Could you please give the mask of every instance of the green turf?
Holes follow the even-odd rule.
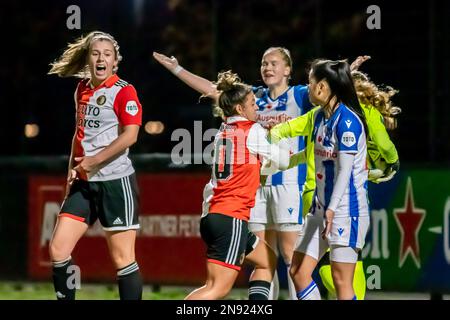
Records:
[[[0,282],[0,300],[56,300],[52,283],[42,282]],[[117,284],[82,284],[81,289],[77,291],[76,300],[119,300]],[[143,295],[143,300],[182,300],[188,293],[194,289],[189,287],[162,287],[158,290],[154,291],[152,286],[144,286]],[[229,294],[228,299],[247,299],[247,290],[243,289],[235,289]]]
[[[52,283],[47,282],[7,281],[0,281],[0,300],[56,300]],[[77,300],[119,300],[117,285],[113,283],[110,284],[82,284],[81,289],[77,293]],[[184,287],[162,286],[159,290],[155,291],[153,286],[145,285],[143,291],[143,300],[181,300],[190,292],[195,288],[192,287]],[[389,299],[399,300],[410,299],[415,300],[430,299],[429,293],[394,293],[384,292],[380,290],[368,290],[366,299],[371,300],[391,300]],[[247,289],[233,289],[227,298],[233,300],[248,300]],[[287,290],[281,290],[279,299],[285,300],[287,296]],[[446,301],[450,299],[450,295],[446,295],[443,297]]]

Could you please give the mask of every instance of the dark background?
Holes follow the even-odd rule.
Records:
[[[442,0],[423,1],[418,3],[402,1],[247,0],[235,1],[215,0],[195,1],[191,0],[103,1],[63,1],[10,1],[0,3],[1,57],[0,73],[1,85],[0,102],[2,110],[1,141],[1,156],[67,155],[70,151],[70,143],[74,127],[73,93],[77,80],[48,76],[49,64],[62,53],[68,42],[93,30],[110,32],[119,42],[124,59],[120,65],[118,74],[136,87],[144,109],[144,123],[151,120],[162,121],[166,127],[162,135],[152,136],[141,130],[138,143],[131,149],[133,153],[169,152],[176,143],[169,140],[175,128],[186,128],[192,131],[194,120],[203,120],[203,130],[218,125],[218,119],[213,119],[207,102],[198,102],[200,96],[169,73],[151,57],[153,51],[176,56],[182,66],[213,81],[218,71],[231,68],[240,74],[247,83],[261,85],[259,69],[262,54],[269,46],[284,46],[291,50],[294,66],[291,84],[305,83],[307,63],[317,57],[336,59],[347,58],[351,61],[361,54],[369,54],[373,58],[362,67],[376,83],[390,85],[399,90],[393,101],[404,110],[399,117],[399,128],[392,133],[392,138],[397,145],[402,163],[429,164],[448,167],[450,160],[449,135],[450,105],[449,86],[450,64],[450,2]],[[369,30],[366,26],[367,6],[377,4],[381,10],[381,30]],[[81,10],[81,30],[67,30],[67,6],[77,4]],[[24,125],[31,122],[38,123],[41,132],[36,138],[28,139],[24,137]]]

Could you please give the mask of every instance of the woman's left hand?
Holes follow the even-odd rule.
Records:
[[[91,173],[97,170],[99,165],[99,163],[96,158],[95,156],[86,156],[82,157],[75,157],[74,160],[79,163],[78,165],[73,168],[75,170],[82,175],[87,176],[91,175]]]
[[[327,237],[331,230],[333,218],[334,218],[334,211],[330,209],[327,209],[325,213],[325,220],[326,218],[325,224],[325,228],[322,233],[322,239],[325,240],[326,240]]]

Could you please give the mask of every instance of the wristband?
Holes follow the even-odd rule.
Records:
[[[173,74],[176,75],[182,70],[184,70],[182,69],[184,68],[179,65],[177,65],[172,71]]]

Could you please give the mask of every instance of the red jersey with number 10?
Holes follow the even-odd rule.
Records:
[[[214,144],[214,152],[212,174],[210,182],[205,186],[204,193],[203,214],[214,213],[219,213],[247,221],[249,220],[250,210],[254,205],[256,192],[259,186],[261,164],[258,156],[250,151],[247,144],[250,132],[254,126],[260,127],[260,125],[240,117],[233,117],[221,126],[215,138]]]

